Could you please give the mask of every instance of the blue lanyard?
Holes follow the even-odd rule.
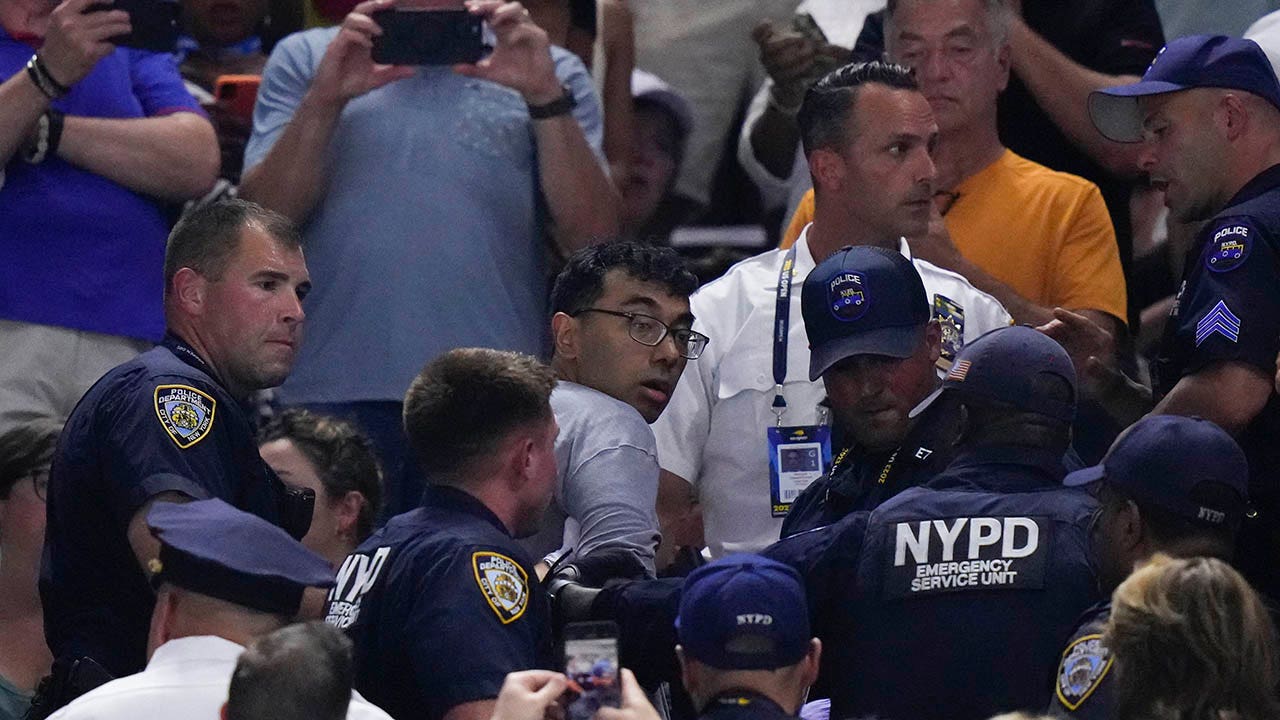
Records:
[[[772,405],[779,427],[786,408],[786,402],[782,392],[787,372],[787,348],[789,327],[790,301],[794,276],[794,269],[797,253],[797,245],[793,245],[787,252],[780,270],[776,294],[772,361],[775,386],[775,396]]]

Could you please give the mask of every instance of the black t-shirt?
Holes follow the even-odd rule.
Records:
[[[93,657],[116,677],[142,671],[154,595],[127,539],[127,529],[134,514],[156,495],[173,490],[195,499],[218,498],[279,525],[282,483],[260,457],[250,416],[226,391],[196,353],[171,336],[161,345],[110,371],[89,390],[69,417],[53,459],[47,507],[46,549],[40,580],[46,639],[55,657]]]

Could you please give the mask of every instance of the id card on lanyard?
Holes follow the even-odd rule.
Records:
[[[782,421],[788,407],[783,393],[787,370],[787,349],[792,288],[797,249],[794,244],[785,256],[779,276],[776,299],[772,360],[775,391],[772,407],[777,423],[766,432],[770,472],[771,517],[786,517],[792,503],[809,485],[827,472],[831,464],[830,426],[820,419],[818,424],[803,426],[784,426]]]

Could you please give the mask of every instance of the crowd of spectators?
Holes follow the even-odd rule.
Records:
[[[609,621],[625,671],[597,720],[872,717],[985,719],[1008,711],[1129,720],[1271,718],[1280,706],[1280,196],[1280,0],[1084,0],[0,0],[0,720],[131,716],[543,720],[582,687],[555,671],[569,621]],[[380,62],[428,12],[449,61]]]

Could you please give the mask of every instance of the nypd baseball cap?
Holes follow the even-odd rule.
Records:
[[[1217,425],[1203,418],[1168,415],[1153,415],[1140,420],[1122,433],[1112,445],[1100,464],[1068,474],[1063,481],[1066,486],[1080,486],[1103,480],[1134,499],[1162,508],[1181,517],[1209,526],[1237,523],[1248,511],[1248,465],[1244,453],[1234,439]]]
[[[1010,326],[988,332],[964,347],[936,393],[976,396],[1004,403],[1024,411],[1044,415],[1066,423],[1073,422],[1075,414],[1076,374],[1069,355],[1057,342],[1035,329],[1025,326]]]
[[[923,328],[930,321],[931,313],[923,283],[912,262],[898,252],[871,246],[845,247],[818,265],[805,279],[802,290],[802,312],[810,348],[810,380],[815,381],[833,365],[847,357],[858,355],[879,355],[901,358],[910,357],[918,346]]]
[[[678,640],[687,655],[707,665],[722,669],[750,670],[773,669],[794,665],[806,656],[811,638],[806,598],[801,578],[792,567],[758,555],[732,554],[696,569],[686,579],[676,621]]]
[[[1242,90],[1261,97],[1280,109],[1280,83],[1266,55],[1255,41],[1220,35],[1194,35],[1172,40],[1160,51],[1138,83],[1096,90],[1088,98],[1089,111],[1092,121],[1101,134],[1114,141],[1130,143],[1142,140],[1142,119],[1138,105],[1138,97],[1174,92],[1194,88],[1218,88]]]

